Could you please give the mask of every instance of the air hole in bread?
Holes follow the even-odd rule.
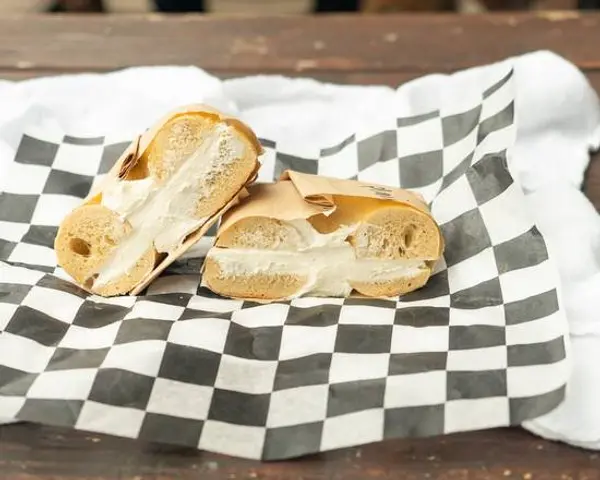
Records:
[[[91,247],[89,243],[84,240],[80,238],[72,238],[69,242],[69,247],[75,254],[86,257],[90,256],[91,251]]]
[[[404,247],[408,249],[411,245],[413,241],[415,232],[415,226],[413,225],[409,225],[404,229],[403,234],[403,241]]]

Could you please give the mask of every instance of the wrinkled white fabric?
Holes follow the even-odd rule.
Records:
[[[66,132],[72,135],[105,135],[132,136],[144,129],[169,109],[191,102],[203,102],[240,116],[250,124],[261,138],[281,137],[294,150],[308,149],[316,137],[321,144],[339,142],[341,132],[351,132],[360,126],[374,122],[386,108],[394,109],[395,114],[416,115],[443,106],[447,109],[480,92],[497,76],[498,64],[468,70],[452,75],[429,75],[394,89],[383,87],[336,86],[308,80],[277,77],[253,77],[221,81],[194,67],[157,67],[135,68],[104,75],[77,75],[33,80],[20,83],[0,82],[0,187],[23,129]],[[600,367],[600,217],[580,190],[589,158],[589,152],[600,145],[600,109],[597,96],[584,77],[572,64],[549,52],[536,52],[509,61],[514,63],[516,73],[517,143],[510,157],[510,168],[527,194],[528,204],[559,267],[562,284],[562,302],[570,324],[573,371],[565,402],[552,412],[523,426],[541,436],[592,449],[600,449]]]

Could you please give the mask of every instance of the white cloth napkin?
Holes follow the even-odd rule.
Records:
[[[461,103],[465,98],[478,92],[494,78],[500,65],[489,65],[451,75],[430,75],[393,89],[384,87],[335,86],[308,80],[277,77],[254,77],[221,81],[194,67],[158,67],[136,68],[105,75],[75,75],[33,80],[20,83],[0,82],[0,189],[24,124],[47,132],[53,129],[81,136],[116,133],[122,138],[139,132],[171,108],[191,102],[204,102],[240,116],[252,126],[261,138],[283,138],[296,150],[309,147],[315,137],[323,144],[337,142],[337,125],[353,128],[366,124],[386,105],[393,105],[398,115],[412,116],[429,111],[449,102]],[[524,427],[541,436],[592,449],[600,449],[600,410],[596,401],[600,396],[600,298],[600,217],[580,190],[590,151],[600,146],[600,103],[581,72],[562,58],[547,52],[537,52],[507,61],[514,63],[516,73],[518,141],[510,159],[510,168],[527,194],[528,204],[560,269],[563,302],[570,324],[573,371],[565,402],[550,414],[527,423]]]

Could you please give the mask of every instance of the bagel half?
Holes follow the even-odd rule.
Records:
[[[62,221],[55,242],[55,248],[59,265],[81,286],[89,292],[105,296],[139,293],[165,268],[201,238],[212,224],[245,193],[245,187],[254,181],[259,166],[258,157],[263,151],[258,139],[247,125],[210,108],[200,105],[183,108],[169,114],[130,145],[98,188]]]
[[[420,198],[415,195],[412,203],[362,196],[338,195],[329,196],[332,206],[311,204],[300,194],[292,180],[282,180],[277,183],[254,185],[249,190],[249,196],[225,215],[214,246],[210,250],[204,263],[202,284],[216,293],[228,297],[264,301],[285,300],[302,296],[319,296],[342,297],[358,294],[370,297],[393,297],[411,292],[425,285],[444,248],[443,240],[439,227]]]

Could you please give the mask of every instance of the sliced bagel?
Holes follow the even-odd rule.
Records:
[[[342,297],[357,293],[371,297],[393,297],[413,291],[424,286],[443,250],[443,239],[436,223],[426,210],[398,202],[370,198],[340,197],[333,199],[336,207],[333,211],[315,213],[307,218],[297,218],[278,201],[273,192],[295,188],[290,181],[276,184],[254,186],[249,197],[228,212],[226,221],[221,225],[215,244],[208,253],[204,267],[202,283],[216,293],[229,297],[266,300],[288,299],[306,295]],[[278,219],[271,216],[261,216],[260,212],[274,215],[278,204],[282,213]],[[257,202],[269,199],[269,203],[258,208]],[[283,204],[291,207],[291,201]]]
[[[204,106],[191,106],[172,112],[130,145],[98,188],[62,222],[55,243],[59,265],[82,286],[91,292],[107,296],[138,292],[187,249],[194,244],[255,178],[262,147],[253,132],[243,123]],[[81,254],[86,250],[92,252],[88,256]]]

